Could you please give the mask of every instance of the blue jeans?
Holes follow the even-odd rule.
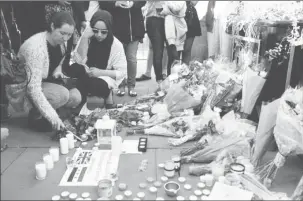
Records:
[[[137,52],[139,43],[138,39],[137,41],[133,41],[129,43],[125,44],[123,44],[127,61],[127,73],[128,77],[127,81],[128,89],[132,89],[135,88],[136,81],[137,67]]]
[[[164,46],[165,38],[164,19],[165,18],[153,17],[148,17],[146,20],[146,27],[148,36],[152,45],[153,53],[153,61],[154,69],[156,77],[156,81],[162,80],[163,79],[162,72],[162,63]]]

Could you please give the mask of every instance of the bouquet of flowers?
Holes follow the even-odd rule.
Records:
[[[280,103],[277,114],[276,125],[274,129],[274,135],[279,151],[273,161],[269,161],[269,163],[264,165],[264,166],[259,172],[266,185],[271,185],[272,180],[274,179],[278,169],[284,165],[286,159],[285,157],[293,153],[298,154],[303,154],[303,88],[299,89],[294,89],[290,88],[286,90],[281,98]]]

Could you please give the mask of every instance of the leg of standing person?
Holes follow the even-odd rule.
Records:
[[[153,51],[152,46],[150,40],[148,40],[149,42],[148,56],[147,59],[146,72],[143,74],[138,78],[136,78],[136,81],[141,81],[150,80],[151,78],[151,70],[153,66]],[[165,45],[164,47],[163,53],[162,66],[162,73],[164,80],[167,76],[167,61],[168,63],[167,49]]]
[[[127,68],[128,80],[127,78],[128,92],[129,96],[135,97],[137,94],[134,90],[136,83],[137,64],[137,52],[139,43],[138,39],[137,41],[133,41],[129,43],[124,45],[125,52],[127,61]]]
[[[186,39],[184,45],[184,49],[182,53],[182,59],[183,63],[187,64],[188,66],[191,59],[191,53],[192,47],[194,40],[195,37],[190,37]]]
[[[162,72],[162,66],[163,52],[165,39],[164,20],[163,18],[152,17],[148,17],[150,18],[147,18],[147,32],[149,37],[152,44],[153,52],[154,53],[153,57],[153,61],[154,69],[156,76],[156,81],[160,83],[163,79]]]

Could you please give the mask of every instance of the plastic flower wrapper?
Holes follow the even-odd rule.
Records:
[[[199,105],[201,103],[200,100],[196,100],[195,98],[185,91],[183,87],[185,84],[185,82],[181,82],[179,83],[174,85],[170,88],[168,89],[167,94],[163,101],[168,106],[168,110],[170,113],[175,112],[186,109],[195,107]]]
[[[248,138],[229,138],[227,139],[220,141],[222,142],[213,143],[207,146],[203,149],[194,153],[194,154],[186,156],[181,157],[181,162],[184,163],[210,163],[215,160],[216,160],[217,156],[224,150],[228,151],[233,157],[242,156],[249,158],[250,156],[250,144],[248,140]]]
[[[262,89],[265,83],[266,79],[265,79],[257,74],[259,73],[252,71],[251,68],[247,67],[244,76],[243,81],[242,100],[241,106],[242,104],[241,112],[250,115],[255,105],[256,101],[259,96]]]
[[[277,117],[277,113],[280,102],[280,98],[270,103],[264,103],[262,104],[257,133],[254,145],[254,148],[252,160],[252,164],[254,164],[254,166],[258,166],[262,158],[265,154],[267,150],[267,148],[274,139],[273,131],[276,124]]]
[[[285,164],[286,157],[292,154],[303,154],[303,125],[300,119],[301,106],[303,99],[303,88],[299,89],[294,89],[290,88],[286,90],[281,98],[279,107],[278,108],[277,116],[276,125],[274,129],[274,135],[279,151],[273,161],[269,161],[269,163],[265,164],[259,172],[265,184],[269,186],[272,182],[275,177],[278,170],[280,168]]]

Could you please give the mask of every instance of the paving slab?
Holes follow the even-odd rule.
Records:
[[[19,118],[14,118],[8,121],[8,122],[3,126],[9,128],[9,132],[10,134],[7,139],[7,143],[9,147],[14,148],[18,148],[37,147],[48,147],[56,145],[58,142],[51,140],[51,139],[54,134],[54,132],[36,132],[32,130],[28,127],[27,121],[27,117],[17,117]]]
[[[53,195],[57,195],[64,191],[76,193],[79,195],[85,192],[89,192],[93,200],[98,199],[97,191],[97,187],[64,187],[58,186],[63,175],[66,169],[65,160],[66,156],[73,156],[75,150],[71,151],[68,155],[60,155],[60,161],[56,163],[54,169],[48,172],[46,179],[42,181],[35,180],[35,171],[34,166],[36,162],[42,160],[43,154],[47,153],[49,149],[43,148],[28,148],[23,153],[14,163],[10,165],[0,178],[4,181],[6,185],[1,185],[1,200],[49,200]],[[145,181],[146,176],[156,177],[156,171],[154,167],[155,161],[155,150],[151,150],[141,155],[121,155],[120,159],[118,172],[119,176],[119,182],[123,182],[128,184],[130,189],[135,193],[139,192],[138,185],[140,181]],[[144,172],[139,172],[138,168],[142,159],[148,159],[149,164],[147,170]],[[155,195],[146,193],[147,199],[155,199]],[[121,193],[114,189],[114,195]]]
[[[9,167],[13,162],[17,160],[20,155],[27,149],[25,148],[8,148],[3,152],[1,152],[1,174],[3,174],[8,167],[9,169]]]

